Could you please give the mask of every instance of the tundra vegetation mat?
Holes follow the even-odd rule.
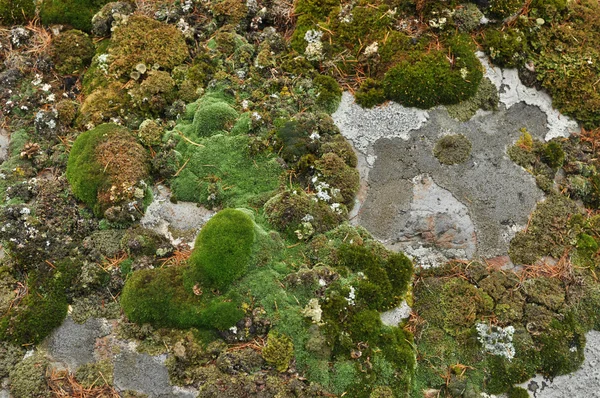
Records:
[[[583,362],[587,331],[600,328],[600,285],[595,268],[600,261],[600,5],[597,0],[536,0],[444,1],[414,0],[292,1],[260,0],[0,0],[0,397],[9,392],[13,398],[185,396],[196,397],[475,397],[505,393],[511,398],[528,396],[519,385],[539,373],[550,378],[576,371]],[[544,200],[537,203],[526,225],[506,244],[509,267],[500,267],[468,250],[467,255],[430,269],[377,240],[350,215],[366,182],[359,173],[361,159],[331,117],[348,91],[360,106],[390,117],[386,109],[444,110],[457,124],[476,123],[505,107],[477,52],[482,50],[496,67],[515,68],[523,85],[548,92],[554,107],[580,124],[580,131],[546,141],[522,125],[506,126],[516,138],[495,159],[511,160],[534,180]],[[431,146],[430,162],[445,173],[480,158],[481,142],[470,131],[448,133]]]

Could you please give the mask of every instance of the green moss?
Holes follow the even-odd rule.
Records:
[[[317,107],[330,114],[335,112],[341,100],[342,91],[335,79],[329,76],[319,75],[313,79],[313,83],[317,91],[316,98],[316,103]]]
[[[372,108],[385,102],[386,98],[385,92],[382,83],[371,78],[367,78],[360,86],[358,90],[356,91],[355,96],[356,103],[360,105],[365,108]]]
[[[483,44],[486,51],[493,63],[497,64],[498,66],[510,68],[519,66],[523,60],[523,56],[527,49],[527,41],[523,32],[516,28],[501,31],[490,28],[485,34]]]
[[[583,233],[577,239],[576,247],[578,255],[584,258],[591,258],[595,256],[598,251],[600,246],[596,240],[591,236],[587,234]]]
[[[125,24],[121,25],[113,32],[109,52],[110,62],[109,71],[121,77],[128,77],[137,64],[143,64],[150,68],[154,67],[169,71],[181,64],[188,56],[188,49],[182,34],[174,25],[168,25],[143,16],[130,16]]]
[[[510,241],[509,254],[513,262],[520,264],[533,264],[542,256],[548,255],[558,259],[564,254],[564,249],[568,243],[564,238],[568,231],[569,218],[579,213],[579,212],[574,202],[562,196],[552,195],[544,202],[538,204],[533,214],[527,230],[518,232],[515,237]]]
[[[297,236],[296,231],[302,231],[310,228],[314,232],[324,232],[330,230],[341,222],[344,218],[344,213],[337,213],[326,203],[322,201],[314,200],[302,190],[297,189],[293,191],[286,190],[274,196],[265,203],[264,207],[265,215],[269,223],[278,230],[285,233],[289,237]],[[302,224],[309,223],[311,227]],[[306,235],[306,233],[301,233],[301,235]]]
[[[293,358],[294,347],[291,339],[287,336],[276,331],[271,331],[268,336],[266,345],[262,350],[262,357],[279,372],[285,372],[288,368],[290,362]]]
[[[87,96],[81,105],[80,111],[76,120],[76,125],[80,127],[91,128],[114,119],[123,119],[129,114],[125,110],[131,108],[131,100],[127,92],[121,89],[121,83],[111,83],[110,85],[96,89]]]
[[[358,160],[356,154],[353,149],[351,144],[340,134],[334,136],[328,141],[324,142],[321,146],[320,151],[324,154],[330,153],[334,153],[344,161],[349,167],[354,168],[357,166]]]
[[[253,221],[247,214],[239,210],[225,209],[216,214],[202,229],[195,242],[195,248],[189,260],[190,268],[185,274],[186,284],[191,287],[197,284],[223,291],[233,282],[245,274],[252,252],[252,248],[255,238]]]
[[[57,24],[64,24],[83,31],[90,32],[92,27],[91,20],[94,15],[102,6],[111,0],[42,0],[40,7],[40,16],[41,20],[44,25]]]
[[[61,123],[65,126],[70,126],[73,122],[77,114],[79,108],[79,104],[77,101],[67,100],[62,100],[56,104],[56,109],[58,114],[58,118]]]
[[[559,142],[554,140],[547,143],[544,147],[541,159],[552,168],[556,169],[562,167],[565,157],[565,153],[561,146]]]
[[[139,127],[138,132],[138,138],[142,144],[148,147],[157,146],[161,144],[164,131],[163,127],[153,120],[147,119],[142,122]]]
[[[78,268],[66,260],[65,263],[57,264],[58,270],[51,275],[43,276],[35,272],[31,272],[26,282],[28,293],[18,304],[0,318],[0,324],[2,328],[0,332],[0,338],[20,344],[36,344],[40,342],[62,323],[67,313],[68,302],[65,289],[74,281],[74,273],[78,272]]]
[[[14,398],[46,398],[51,396],[50,392],[48,388],[45,376],[46,368],[49,364],[47,359],[39,352],[19,362],[10,373],[10,392]]]
[[[36,5],[34,0],[0,0],[0,23],[5,26],[8,26],[16,24],[24,24],[35,16]]]
[[[520,10],[524,5],[522,0],[491,0],[489,10],[492,15],[501,18],[506,18],[514,14]]]
[[[334,190],[339,190],[340,198],[331,198],[335,202],[341,202],[351,209],[354,203],[354,197],[359,187],[360,180],[358,170],[347,165],[342,158],[333,153],[326,153],[320,159],[315,162],[315,167],[318,172],[318,181],[327,183]]]
[[[483,78],[480,83],[476,93],[473,97],[457,104],[448,106],[447,109],[450,116],[460,121],[465,122],[471,119],[479,109],[490,111],[496,110],[499,102],[499,95],[496,86],[487,78]]]
[[[537,35],[530,40],[536,46],[531,57],[535,66],[537,79],[552,97],[554,107],[562,113],[573,117],[583,124],[585,128],[592,128],[600,126],[600,114],[597,110],[600,106],[600,94],[596,88],[595,83],[600,76],[600,51],[594,43],[600,41],[600,22],[595,17],[600,11],[600,5],[594,1],[585,0],[581,2],[570,4],[568,16],[560,23],[551,25],[546,28],[537,30]]]
[[[226,102],[216,101],[211,101],[207,103],[200,105],[194,114],[193,125],[194,137],[204,137],[213,135],[231,128],[238,117],[237,111]]]
[[[20,362],[24,355],[22,348],[8,342],[0,341],[0,378],[5,378],[9,376],[9,372]]]
[[[61,74],[65,75],[74,74],[81,74],[86,66],[88,66],[92,59],[95,51],[93,43],[87,34],[78,30],[68,30],[55,37],[51,43],[50,54],[56,70]]]
[[[417,53],[413,54],[411,59],[400,63],[388,70],[383,81],[386,97],[403,105],[427,109],[437,105],[449,105],[458,103],[475,95],[482,76],[481,66],[474,53],[474,48],[469,38],[459,34],[448,41],[448,50],[442,51],[433,51],[427,54]],[[450,61],[446,56],[450,53],[454,61]]]
[[[442,164],[451,165],[463,163],[469,159],[471,148],[471,143],[465,136],[461,134],[449,135],[444,136],[437,141],[433,150],[434,155]]]
[[[150,113],[156,115],[162,115],[168,106],[170,106],[176,98],[175,82],[168,72],[151,70],[147,73],[147,77],[136,87],[128,91],[133,104],[139,108],[142,112]]]
[[[230,137],[218,134],[201,141],[203,147],[194,146],[183,141],[178,146],[182,155],[180,167],[187,161],[186,165],[172,181],[172,188],[177,199],[202,203],[211,207],[227,206],[234,207],[247,206],[250,202],[274,191],[278,186],[279,177],[282,172],[281,166],[276,162],[272,154],[259,154],[251,157],[248,151],[249,138],[245,136],[234,136]]]
[[[538,339],[542,346],[540,354],[541,358],[541,369],[542,373],[550,377],[569,373],[575,371],[580,367],[584,360],[583,349],[585,345],[585,332],[578,323],[573,314],[567,314],[563,321],[552,320],[546,333],[541,334]]]
[[[475,4],[472,3],[462,4],[462,7],[456,9],[453,16],[454,23],[456,24],[461,32],[470,32],[476,29],[480,26],[480,22],[483,16],[483,14]]]
[[[135,194],[134,187],[147,176],[148,170],[146,152],[127,129],[113,124],[103,124],[78,136],[70,151],[66,175],[75,196],[92,208],[97,215],[101,215],[107,207],[115,203],[133,198]]]
[[[468,331],[482,315],[489,314],[493,308],[494,304],[493,299],[484,292],[466,281],[458,278],[454,278],[445,283],[441,292],[440,302],[440,306],[443,312],[443,326],[445,331],[453,336],[461,336],[468,332]]]
[[[106,385],[113,386],[113,380],[114,364],[108,359],[86,364],[78,368],[75,373],[75,377],[80,384],[85,388],[97,387]]]

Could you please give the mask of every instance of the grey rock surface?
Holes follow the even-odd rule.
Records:
[[[68,316],[61,326],[53,332],[48,341],[48,352],[53,361],[63,365],[71,371],[75,371],[79,367],[88,363],[94,362],[94,351],[96,339],[107,335],[112,331],[109,323],[102,319],[91,318],[82,324],[77,324]]]
[[[166,355],[155,356],[151,356],[147,354],[141,354],[129,349],[124,349],[115,357],[114,364],[114,385],[120,391],[133,390],[147,395],[152,398],[172,398],[176,397],[187,398],[195,398],[197,391],[173,387],[170,383],[167,369],[164,363],[166,358]]]
[[[355,220],[389,246],[404,250],[411,253],[431,246],[442,252],[447,251],[448,242],[455,242],[449,249],[461,249],[449,257],[470,258],[474,255],[489,258],[506,255],[508,243],[516,231],[527,223],[528,217],[544,194],[536,187],[533,177],[510,160],[506,154],[506,148],[514,143],[520,135],[520,128],[525,127],[534,137],[543,139],[546,133],[546,116],[538,108],[519,103],[507,110],[503,109],[490,114],[479,114],[465,124],[450,118],[444,109],[430,111],[428,121],[420,128],[412,132],[408,139],[395,138],[378,140],[374,146],[375,161],[368,174],[368,187],[363,204]],[[472,144],[471,157],[461,165],[442,165],[433,155],[433,148],[437,140],[445,134],[464,134]],[[413,180],[420,175],[429,176],[437,186],[447,191],[452,195],[442,194],[442,190],[432,189],[433,198],[415,197]],[[420,220],[424,213],[436,214],[434,229],[437,236],[430,237],[431,229],[426,229]],[[471,240],[463,241],[470,231],[464,222],[457,223],[468,216],[473,223],[476,236],[476,251]],[[427,211],[427,201],[434,201],[435,206]],[[430,262],[436,262],[434,255]],[[447,215],[442,216],[446,207]]]
[[[3,129],[0,129],[0,164],[7,160],[8,156],[9,150],[10,135],[7,130]]]
[[[141,225],[167,237],[174,245],[185,243],[192,247],[196,236],[200,228],[216,213],[191,202],[182,202],[172,203],[170,200],[171,192],[166,186],[158,185],[153,191],[154,197],[152,202],[146,210],[144,217],[140,221]]]

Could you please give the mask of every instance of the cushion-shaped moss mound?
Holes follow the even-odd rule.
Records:
[[[164,70],[170,71],[176,66],[181,64],[188,56],[188,50],[183,35],[175,26],[166,24],[143,16],[131,16],[127,23],[120,26],[114,31],[109,52],[111,63],[109,67],[110,71],[120,76],[128,76],[139,63],[145,64],[148,68],[157,66]]]
[[[80,74],[86,66],[91,62],[95,52],[93,43],[87,34],[78,30],[69,30],[55,37],[52,41],[50,52],[51,57],[57,71],[62,74]]]
[[[254,223],[250,216],[242,211],[233,209],[225,209],[213,217],[202,229],[195,242],[195,249],[189,261],[190,266],[185,275],[185,282],[189,287],[198,284],[223,291],[234,281],[245,274],[250,260],[255,236],[254,229]]]
[[[71,149],[69,156],[66,175],[75,196],[92,208],[97,215],[101,215],[104,210],[110,206],[132,198],[137,195],[136,188],[139,184],[148,174],[148,166],[146,150],[136,140],[135,136],[126,128],[113,124],[103,124],[78,136]]]
[[[193,327],[213,327],[219,329],[225,329],[232,326],[243,316],[243,312],[238,308],[236,303],[223,297],[210,297],[210,292],[196,294],[186,289],[183,283],[183,267],[170,267],[169,268],[151,269],[137,271],[129,278],[123,290],[120,301],[122,308],[130,320],[140,324],[149,323],[156,327],[188,328]]]
[[[438,105],[446,105],[455,104],[471,97],[476,93],[479,83],[483,76],[481,65],[474,53],[474,47],[464,35],[459,35],[449,40],[447,49],[425,53],[418,53],[417,57],[399,63],[387,72],[383,81],[386,97],[406,106],[412,106],[425,109]]]

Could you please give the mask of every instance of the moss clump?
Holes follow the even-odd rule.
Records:
[[[453,16],[454,22],[458,27],[461,32],[470,32],[476,29],[480,26],[480,22],[483,16],[483,14],[476,5],[471,3],[466,3],[468,4],[463,4],[461,8],[456,9]]]
[[[245,136],[226,136],[219,134],[208,137],[199,142],[203,147],[192,145],[182,139],[177,148],[181,154],[179,168],[189,159],[186,165],[172,181],[172,188],[177,199],[202,203],[210,207],[218,207],[225,206],[234,207],[247,206],[252,201],[258,200],[277,189],[280,175],[282,171],[281,167],[275,160],[273,155],[263,153],[252,156],[248,152],[249,138]],[[185,124],[182,130],[189,129]]]
[[[564,320],[560,321],[553,319],[549,326],[548,330],[538,338],[542,346],[540,354],[543,373],[548,376],[552,377],[572,372],[576,370],[580,367],[584,360],[583,349],[585,345],[585,332],[575,319],[573,314],[567,314]]]
[[[276,331],[269,332],[266,346],[263,348],[262,353],[263,358],[279,372],[284,372],[288,369],[290,361],[293,358],[294,348],[292,341],[289,337]]]
[[[189,260],[190,268],[185,274],[186,282],[190,287],[198,284],[223,291],[234,281],[246,273],[251,254],[255,236],[254,231],[254,221],[243,211],[231,209],[226,209],[221,211],[210,220],[202,229],[195,242],[195,249]]]
[[[474,53],[474,48],[467,37],[459,35],[454,37],[449,41],[447,50],[435,51],[426,54],[420,53],[413,54],[411,59],[401,62],[386,72],[383,82],[386,97],[403,105],[427,109],[440,104],[445,105],[455,104],[474,96],[482,76],[481,66]],[[452,58],[448,59],[448,53]]]
[[[372,108],[377,105],[381,104],[386,101],[386,96],[383,85],[382,83],[371,78],[367,78],[361,85],[355,94],[355,99],[358,104],[365,108]]]
[[[351,144],[340,134],[334,136],[328,141],[324,142],[321,146],[320,150],[324,155],[328,153],[333,153],[342,159],[349,167],[354,168],[357,166],[358,161],[357,156],[353,149]]]
[[[499,95],[496,87],[488,78],[484,78],[479,85],[476,94],[471,98],[457,104],[448,106],[447,109],[450,116],[460,121],[465,122],[471,119],[476,113],[480,109],[488,111],[496,110],[499,102]]]
[[[433,150],[434,155],[442,164],[451,165],[463,163],[468,160],[471,150],[471,143],[465,136],[461,134],[455,135],[447,135],[439,139],[436,143]]]
[[[525,389],[520,387],[512,386],[507,392],[507,397],[510,398],[528,398],[530,397],[529,392]]]
[[[176,267],[148,270],[142,270],[134,272],[125,285],[120,300],[123,310],[130,320],[140,324],[149,323],[156,327],[165,327],[188,328],[197,325],[199,316],[200,297],[196,296],[184,289],[183,284],[183,269]]]
[[[58,35],[51,41],[50,54],[56,70],[61,74],[65,75],[76,74],[81,74],[86,66],[88,66],[92,59],[95,51],[93,43],[87,34],[78,30],[68,30]]]
[[[4,378],[9,376],[9,372],[14,368],[16,364],[20,362],[24,355],[24,351],[19,347],[10,343],[4,341],[0,341],[0,378],[4,379]]]
[[[204,137],[213,135],[230,129],[238,117],[238,113],[227,101],[210,101],[204,105],[200,105],[194,115],[193,124],[193,130],[196,137]]]
[[[50,392],[48,388],[45,376],[46,368],[49,363],[47,359],[39,352],[21,361],[10,373],[10,392],[14,398],[46,398],[51,396]]]
[[[345,212],[336,213],[327,203],[318,200],[314,200],[302,190],[298,189],[293,191],[284,191],[274,196],[265,203],[264,208],[265,214],[270,224],[280,231],[286,233],[289,237],[298,236],[297,231],[301,232],[306,229],[312,229],[313,232],[325,232],[333,228],[341,222],[344,218]]]
[[[335,112],[341,100],[342,91],[335,79],[329,76],[319,75],[313,79],[313,83],[317,91],[316,98],[316,103],[317,107],[330,114]]]
[[[115,119],[119,120],[123,120],[127,115],[126,109],[130,108],[130,97],[125,91],[121,90],[121,83],[112,83],[106,87],[100,88],[92,92],[86,97],[81,106],[79,114],[76,120],[76,126],[87,128],[92,128],[103,123],[108,122]]]
[[[107,208],[123,201],[143,197],[146,193],[138,187],[140,183],[148,174],[147,154],[144,149],[127,129],[113,124],[104,124],[79,135],[70,151],[66,175],[75,196],[92,208],[97,215],[102,215]]]
[[[493,62],[499,66],[510,68],[520,66],[527,49],[527,41],[523,32],[516,28],[501,31],[492,29],[486,32],[483,44],[486,51]]]
[[[600,21],[596,17],[600,12],[600,5],[597,1],[587,0],[569,4],[569,12],[564,20],[560,23],[553,24],[546,28],[537,30],[537,35],[530,40],[536,45],[531,57],[535,66],[537,79],[552,97],[553,106],[565,114],[573,117],[583,124],[588,129],[600,126],[600,93],[597,89],[596,83],[600,77],[600,49],[594,43],[600,42]]]
[[[7,26],[15,24],[23,24],[35,16],[36,5],[34,0],[0,0],[0,24]]]
[[[562,196],[556,195],[552,195],[544,202],[538,204],[533,214],[527,230],[518,232],[514,238],[510,241],[509,254],[512,261],[517,264],[533,264],[541,257],[547,255],[558,259],[564,254],[564,250],[568,242],[564,239],[568,233],[569,219],[580,212],[574,202]]]
[[[344,160],[334,153],[326,153],[319,160],[315,162],[315,166],[318,178],[316,185],[323,182],[327,183],[332,190],[339,191],[340,197],[338,198],[333,197],[331,201],[344,203],[348,208],[352,208],[355,195],[359,187],[359,175],[358,170],[347,165]]]
[[[58,120],[65,126],[70,126],[73,122],[77,114],[79,108],[79,104],[77,101],[67,100],[62,100],[56,104],[56,108],[58,115]]]
[[[92,28],[91,20],[94,15],[102,6],[111,0],[42,0],[40,6],[40,16],[41,20],[44,25],[57,24],[64,24],[83,31],[90,32]]]
[[[560,168],[563,164],[565,157],[565,153],[561,146],[559,142],[554,141],[550,141],[544,146],[543,151],[541,158],[547,165],[554,169]]]
[[[113,386],[113,380],[114,364],[108,359],[86,364],[78,368],[75,373],[75,377],[80,384],[85,388],[90,388],[94,386],[99,387],[106,385]]]
[[[167,107],[171,105],[176,98],[175,82],[168,72],[153,70],[147,73],[147,77],[142,81],[140,85],[129,91],[133,104],[139,108],[142,112],[157,115],[163,115]]]
[[[169,71],[181,64],[188,56],[188,49],[182,34],[175,26],[165,24],[143,16],[131,16],[125,24],[119,26],[113,33],[109,53],[110,63],[108,71],[122,77],[128,77],[137,64],[143,64],[150,68],[159,68]]]

